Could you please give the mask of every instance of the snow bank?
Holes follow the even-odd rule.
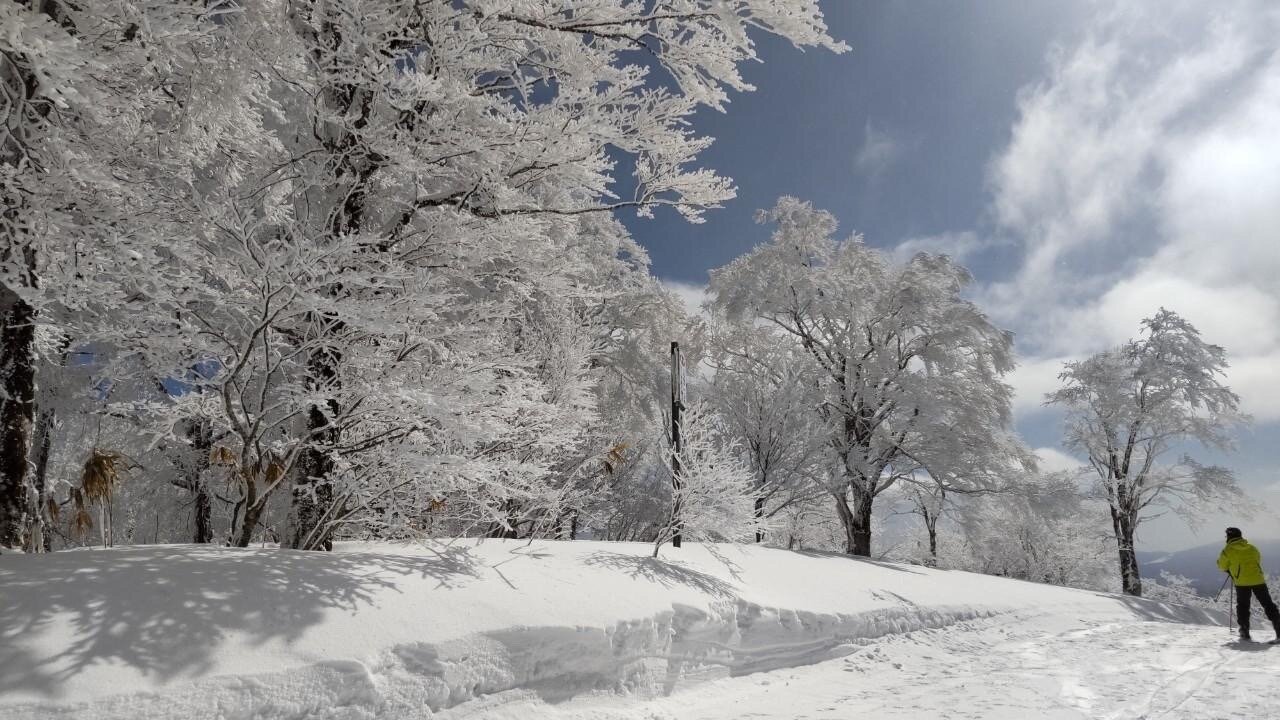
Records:
[[[654,560],[647,544],[488,541],[426,546],[346,545],[333,553],[181,546],[153,546],[0,557],[0,707],[6,717],[110,717],[333,718],[421,717],[483,697],[519,688],[553,703],[592,691],[662,694],[698,681],[812,663],[838,656],[879,637],[971,621],[999,622],[1006,615],[1053,614],[1098,620],[1134,618],[1207,623],[1216,620],[1200,610],[996,578],[813,553],[800,553],[754,547],[688,545]]]

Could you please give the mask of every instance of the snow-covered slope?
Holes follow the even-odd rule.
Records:
[[[151,546],[0,558],[0,715],[9,718],[46,717],[122,718],[203,717],[242,718],[496,716],[533,703],[568,713],[581,704],[665,697],[703,683],[858,656],[874,645],[889,647],[902,637],[945,638],[951,629],[980,634],[1018,626],[1066,630],[1151,621],[1212,624],[1220,621],[1199,610],[971,574],[757,547],[687,545],[653,560],[646,544],[489,541],[426,546],[347,545],[332,554],[190,546]]]

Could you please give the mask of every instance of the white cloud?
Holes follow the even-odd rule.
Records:
[[[1053,357],[1049,358],[1022,358],[1013,372],[1004,379],[1014,389],[1013,410],[1016,416],[1023,417],[1045,410],[1044,401],[1046,394],[1059,388],[1061,384],[1058,375],[1062,372],[1064,363],[1075,358],[1071,357]]]
[[[997,320],[1018,332],[1020,348],[1030,355],[1013,377],[1018,408],[1025,412],[1036,406],[1064,356],[1078,356],[1112,346],[1139,333],[1139,321],[1162,306],[1186,316],[1208,340],[1226,346],[1231,364],[1227,382],[1241,395],[1244,409],[1263,421],[1280,421],[1280,158],[1280,5],[1264,2],[1215,4],[1151,2],[1102,11],[1080,44],[1054,52],[1048,77],[1022,92],[1009,146],[990,165],[993,212],[999,226],[1023,244],[1022,264],[1008,281],[981,288],[979,300]]]
[[[1150,268],[1118,282],[1102,295],[1092,307],[1078,314],[1077,320],[1088,318],[1089,326],[1102,328],[1108,342],[1118,343],[1134,335],[1142,318],[1151,316],[1162,306],[1175,310],[1197,326],[1206,340],[1230,347],[1234,341],[1250,341],[1247,346],[1237,345],[1235,349],[1243,353],[1268,350],[1275,345],[1280,324],[1280,298],[1251,284],[1211,285],[1156,268]],[[1088,328],[1080,328],[1074,334],[1088,332]]]
[[[708,286],[704,284],[699,284],[670,280],[661,280],[663,287],[677,295],[691,315],[696,316],[704,314],[702,305],[708,298]]]
[[[1039,470],[1045,473],[1075,471],[1086,465],[1084,461],[1054,448],[1044,447],[1033,450],[1039,461]]]
[[[855,157],[855,169],[873,176],[888,168],[901,152],[901,143],[886,131],[875,128],[869,118],[864,129],[864,139]]]
[[[971,231],[961,232],[948,232],[934,235],[909,238],[901,242],[892,249],[893,258],[900,263],[906,262],[920,252],[948,255],[961,264],[976,253],[990,246],[992,241]]]
[[[1242,398],[1241,408],[1260,423],[1280,423],[1280,351],[1269,355],[1249,357],[1234,361],[1227,374],[1229,386]]]

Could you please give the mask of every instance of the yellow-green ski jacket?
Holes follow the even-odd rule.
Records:
[[[1266,580],[1261,565],[1261,555],[1257,548],[1242,538],[1235,538],[1228,542],[1222,551],[1217,562],[1218,567],[1230,574],[1236,586],[1252,586],[1265,584]]]

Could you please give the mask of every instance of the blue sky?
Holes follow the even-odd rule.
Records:
[[[1038,405],[1063,362],[1135,336],[1139,320],[1164,305],[1191,319],[1207,338],[1228,348],[1233,365],[1228,379],[1255,420],[1234,456],[1210,458],[1234,468],[1255,499],[1280,510],[1280,79],[1280,5],[1272,2],[1133,2],[1119,8],[1093,3],[919,2],[826,2],[823,7],[832,35],[853,47],[850,53],[801,52],[773,38],[759,37],[761,63],[745,70],[757,92],[737,95],[723,114],[705,108],[694,120],[697,132],[717,138],[702,163],[735,180],[739,196],[699,225],[685,223],[672,212],[624,220],[651,255],[654,273],[687,296],[696,297],[710,270],[768,239],[751,217],[782,194],[796,195],[836,214],[845,233],[860,231],[871,244],[904,255],[923,248],[960,257],[978,278],[972,296],[1003,326],[1015,331],[1022,365],[1010,380],[1017,392],[1017,427],[1050,468],[1069,463],[1058,445],[1061,418]],[[1222,523],[1240,524],[1257,536],[1280,534],[1272,509],[1249,520],[1211,513],[1198,534],[1174,516],[1154,521],[1142,533],[1147,549],[1171,549],[1217,540]]]

